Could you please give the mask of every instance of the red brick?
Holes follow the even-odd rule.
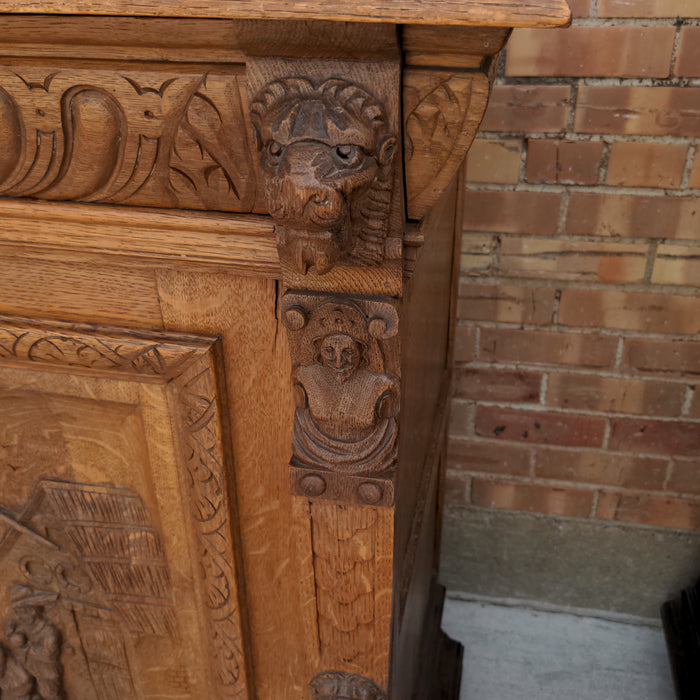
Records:
[[[485,361],[496,362],[512,362],[575,365],[586,367],[610,367],[614,364],[618,340],[613,337],[594,334],[577,334],[509,329],[481,329],[481,337],[480,358]]]
[[[528,182],[539,183],[592,185],[598,183],[599,171],[603,149],[603,143],[590,141],[567,141],[544,139],[529,139],[528,144],[526,174]]]
[[[481,126],[481,131],[522,132],[535,132],[539,133],[560,132],[566,128],[570,103],[570,86],[518,85],[511,86],[496,85],[493,89]]]
[[[520,165],[523,143],[522,139],[475,139],[469,151],[466,166],[466,178],[468,182],[480,182],[502,184],[516,184],[519,180]]]
[[[679,187],[685,167],[688,145],[678,144],[630,142],[616,142],[611,144],[606,183],[611,185],[668,188]]]
[[[700,452],[700,423],[681,421],[664,421],[645,419],[619,418],[613,419],[609,445],[611,450],[629,451],[637,453],[667,454],[672,455],[697,456]]]
[[[624,487],[629,488],[658,490],[663,486],[669,460],[589,451],[576,451],[568,449],[545,448],[535,451],[535,476],[543,478]]]
[[[454,343],[454,351],[453,362],[470,362],[474,360],[475,352],[476,329],[474,327],[459,325],[455,326]]]
[[[693,334],[700,332],[700,300],[690,297],[656,294],[641,294],[602,290],[565,289],[562,293],[559,314],[559,321],[562,325],[585,327],[608,328],[664,333]]]
[[[588,235],[645,238],[663,238],[692,239],[697,238],[700,221],[700,197],[679,197],[610,195],[593,192],[573,192],[570,197],[566,226],[567,233],[574,235]]]
[[[556,233],[558,221],[561,197],[560,193],[527,191],[479,190],[466,190],[464,200],[464,212],[463,225],[465,230],[510,233],[530,233],[540,235],[552,235]]]
[[[685,246],[674,244],[662,244],[658,246],[651,277],[651,281],[656,284],[700,286],[700,246]]]
[[[685,136],[700,136],[700,87],[664,87],[608,86],[580,86],[578,94],[575,118],[575,131],[585,133],[607,133]]]
[[[700,342],[689,340],[656,340],[643,338],[645,339],[627,339],[624,346],[623,361],[624,366],[640,371],[651,372],[669,372],[689,374],[700,374]]]
[[[685,394],[685,387],[682,383],[606,377],[578,374],[551,373],[549,377],[546,401],[548,405],[571,409],[626,413],[656,416],[679,416]]]
[[[459,469],[471,472],[525,476],[530,473],[531,449],[520,445],[508,445],[498,441],[490,442],[472,441],[460,439],[450,439],[447,447],[448,463],[452,469]]]
[[[593,492],[584,490],[552,487],[539,485],[487,480],[475,478],[472,484],[472,503],[477,506],[543,513],[573,517],[587,517],[590,513],[593,501]]]
[[[494,252],[497,244],[496,235],[471,233],[462,236],[460,255],[460,267],[462,272],[466,274],[482,274],[490,269],[492,265]]]
[[[700,17],[700,6],[696,0],[598,0],[598,17],[622,17],[637,18],[652,17],[657,18]]]
[[[674,71],[674,75],[685,77],[700,77],[700,26],[683,26],[680,31],[680,37],[678,51],[675,63]]]
[[[573,17],[588,17],[590,10],[590,4],[591,0],[567,0]]]
[[[605,241],[587,242],[560,240],[552,240],[529,237],[507,237],[501,243],[499,270],[503,275],[568,280],[588,280],[614,283],[633,282],[644,281],[648,244],[635,244],[613,243]]]
[[[645,495],[636,495],[607,493],[602,495],[599,501],[597,517],[602,518],[651,525],[684,529],[700,529],[700,501]]]
[[[700,188],[700,147],[696,147],[693,165],[690,173],[688,186],[691,188]]]
[[[511,370],[462,368],[455,371],[453,383],[457,397],[475,400],[524,402],[535,402],[539,400],[540,387],[542,379],[541,373]]]
[[[475,433],[480,436],[505,440],[577,447],[601,447],[605,430],[605,419],[598,417],[534,411],[523,411],[495,406],[477,406],[475,422]]]
[[[508,42],[506,57],[506,76],[563,76],[586,77],[605,76],[628,77],[668,77],[675,36],[675,26],[640,27],[636,26],[575,26],[562,30],[553,31],[545,29],[516,29]]]
[[[692,459],[687,459],[677,458],[673,460],[670,479],[667,485],[667,490],[673,492],[684,494],[700,495],[700,459],[697,457]]]
[[[688,416],[691,418],[700,418],[700,386],[695,386],[694,389],[692,399],[690,404]]]
[[[553,288],[476,284],[461,280],[459,286],[459,295],[456,315],[461,319],[489,321],[508,323],[523,323],[545,325],[551,323],[554,309],[555,292]]]

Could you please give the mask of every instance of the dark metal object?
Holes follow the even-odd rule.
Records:
[[[676,693],[678,700],[697,700],[700,696],[700,580],[693,586],[684,590],[678,598],[665,602],[661,609],[661,613]]]

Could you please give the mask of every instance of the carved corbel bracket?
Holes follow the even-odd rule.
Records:
[[[400,399],[400,367],[398,327],[398,312],[394,303],[374,298],[341,296],[289,291],[282,298],[282,317],[288,333],[292,357],[292,377],[296,405],[290,478],[293,491],[310,498],[321,498],[366,505],[392,505],[394,496],[393,481],[398,445],[398,415]]]
[[[401,292],[403,201],[401,185],[400,162],[397,152],[399,75],[397,66],[373,64],[375,74],[361,75],[344,61],[322,61],[314,65],[290,59],[254,59],[246,66],[251,95],[250,116],[253,132],[253,144],[258,154],[258,178],[265,205],[274,221],[283,279],[288,287],[350,293],[367,292],[399,296]]]

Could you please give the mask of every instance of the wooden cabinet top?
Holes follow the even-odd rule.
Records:
[[[265,2],[258,0],[0,0],[0,12],[5,13],[114,15],[248,19],[296,20],[316,19],[337,21],[478,26],[536,26],[545,27],[567,25],[571,16],[566,0],[378,0],[374,2],[351,0],[269,0]]]

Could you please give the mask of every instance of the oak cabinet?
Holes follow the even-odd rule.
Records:
[[[2,2],[0,24],[0,687],[2,699],[309,698],[453,698],[459,683],[461,650],[438,631],[442,592],[436,583],[441,481],[461,212],[461,165],[484,111],[498,56],[512,26],[555,26],[569,19],[564,1],[383,3],[362,9],[354,3],[88,2]]]

